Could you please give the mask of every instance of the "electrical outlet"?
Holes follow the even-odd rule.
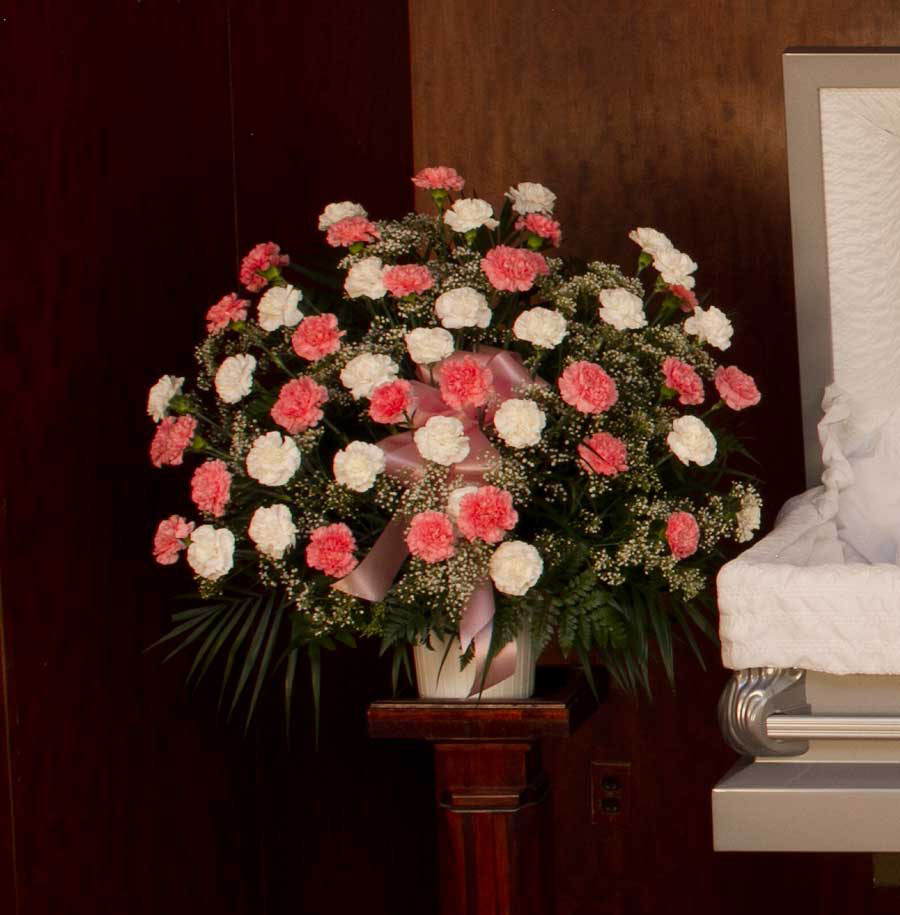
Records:
[[[631,764],[626,762],[591,761],[591,819],[592,825],[599,827],[610,834],[623,828],[628,824],[630,803],[630,776]]]

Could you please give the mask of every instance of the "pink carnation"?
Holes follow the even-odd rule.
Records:
[[[558,247],[561,242],[561,227],[559,222],[548,216],[537,212],[520,217],[514,226],[518,230],[525,230],[549,241],[553,247]]]
[[[216,517],[221,517],[224,513],[225,506],[230,499],[230,488],[232,477],[228,471],[224,462],[219,460],[205,462],[196,469],[191,480],[191,498],[200,510],[211,514]]]
[[[718,368],[714,376],[714,382],[720,396],[727,406],[735,410],[740,410],[758,403],[761,399],[761,395],[752,377],[734,366]]]
[[[269,279],[262,275],[272,268],[284,265],[289,262],[289,256],[280,254],[280,247],[272,242],[257,244],[245,257],[242,262],[239,275],[240,282],[251,292],[259,291],[268,285]]]
[[[340,346],[340,338],[345,335],[346,331],[339,331],[337,318],[333,313],[305,317],[296,328],[291,340],[294,351],[301,357],[311,361],[316,361],[339,350]]]
[[[434,283],[433,277],[426,266],[411,264],[405,264],[389,268],[382,274],[382,282],[390,294],[398,298],[423,292],[433,287]]]
[[[527,292],[532,287],[537,276],[547,274],[549,269],[543,256],[538,252],[501,245],[490,249],[481,261],[481,267],[491,284],[498,290]]]
[[[154,466],[159,467],[165,464],[172,465],[180,465],[183,461],[183,453],[193,439],[197,426],[197,420],[190,416],[185,415],[177,418],[173,416],[166,417],[158,426],[150,447],[151,460]]]
[[[178,553],[186,548],[185,540],[189,537],[195,526],[193,522],[189,522],[181,516],[173,515],[167,519],[160,522],[154,537],[153,551],[155,560],[159,563],[165,565],[173,564],[177,561]]]
[[[627,452],[626,446],[621,440],[610,434],[599,431],[577,446],[577,451],[582,460],[582,464],[587,470],[606,476],[615,476],[619,473],[629,470],[626,462]]]
[[[507,531],[512,529],[518,521],[518,515],[513,506],[512,496],[509,492],[493,486],[484,486],[464,496],[460,501],[458,524],[460,530],[469,541],[479,538],[489,543],[499,542]]]
[[[246,320],[249,301],[238,298],[237,293],[229,293],[208,309],[206,317],[207,323],[207,332],[216,333],[227,327],[230,322]]]
[[[380,384],[373,390],[370,400],[369,415],[376,422],[388,424],[401,422],[409,411],[413,400],[411,386],[408,381],[398,380]]]
[[[687,312],[691,312],[697,307],[699,303],[696,296],[693,291],[682,285],[674,284],[667,287],[670,293],[680,300],[680,306],[682,311]]]
[[[312,568],[321,570],[331,577],[338,578],[345,576],[357,566],[357,560],[353,555],[357,545],[351,530],[343,522],[321,527],[312,531],[309,543],[306,548],[306,562]]]
[[[281,389],[277,400],[270,412],[274,421],[293,435],[317,424],[323,418],[323,412],[319,407],[328,399],[327,389],[308,377],[303,376],[287,383]]]
[[[676,559],[683,559],[695,553],[697,549],[699,538],[699,528],[694,516],[690,513],[682,511],[676,512],[669,516],[666,527],[666,538],[672,553]]]
[[[702,403],[704,399],[704,392],[702,380],[692,366],[674,357],[667,357],[662,364],[662,371],[664,375],[666,386],[679,394],[679,403],[685,405],[694,405]]]
[[[485,404],[492,389],[493,374],[487,366],[483,366],[470,355],[451,359],[442,363],[439,374],[439,385],[441,394],[447,405],[454,409],[463,409],[468,406],[478,407]]]
[[[601,413],[611,408],[618,401],[618,392],[614,380],[597,364],[585,361],[580,361],[571,364],[565,369],[558,380],[558,384],[563,400],[581,413]]]
[[[415,515],[412,519],[406,542],[412,554],[428,563],[433,563],[448,559],[455,554],[453,524],[448,515],[437,511],[425,511]]]
[[[411,180],[416,187],[423,189],[429,189],[434,190],[439,189],[458,192],[464,187],[465,182],[463,177],[459,175],[454,168],[446,166],[438,166],[434,167],[427,167],[418,172]]]
[[[332,224],[327,231],[326,240],[329,245],[336,247],[348,247],[358,242],[368,243],[378,240],[380,236],[377,227],[363,216],[350,216]]]

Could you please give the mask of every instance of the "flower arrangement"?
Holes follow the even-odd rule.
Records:
[[[226,656],[223,689],[231,687],[231,710],[251,687],[250,714],[267,676],[281,669],[289,704],[299,653],[309,654],[316,696],[321,651],[371,635],[395,650],[394,683],[409,644],[436,634],[456,633],[487,684],[509,672],[498,661],[514,634],[527,624],[539,649],[555,638],[564,653],[597,654],[626,688],[646,683],[650,643],[655,641],[671,676],[673,628],[695,646],[691,625],[710,633],[708,585],[724,540],[748,541],[759,524],[760,496],[728,462],[739,441],[712,421],[758,403],[760,395],[751,376],[714,358],[729,347],[733,328],[724,313],[694,296],[696,263],[655,229],[637,228],[629,234],[640,250],[635,276],[600,261],[577,266],[550,253],[562,241],[551,190],[527,181],[510,188],[500,214],[485,200],[461,196],[465,181],[450,167],[419,171],[413,184],[431,192],[437,214],[373,221],[356,202],[330,203],[318,219],[327,244],[342,251],[336,285],[289,260],[273,242],[255,246],[239,269],[243,293],[231,292],[208,309],[194,386],[166,374],[150,390],[148,412],[157,425],[149,452],[156,467],[196,460],[190,486],[196,521],[175,514],[160,523],[153,544],[157,562],[173,565],[184,551],[202,601],[177,616],[172,636],[198,647],[194,671],[202,676],[217,655]]]

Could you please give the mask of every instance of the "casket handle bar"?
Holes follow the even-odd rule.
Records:
[[[720,727],[725,741],[739,754],[760,757],[799,756],[808,750],[807,736],[793,733],[775,734],[770,728],[771,716],[790,714],[794,723],[809,714],[810,708],[805,699],[805,670],[793,668],[760,667],[736,670],[720,697],[718,709]]]

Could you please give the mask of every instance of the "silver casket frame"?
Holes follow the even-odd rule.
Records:
[[[719,715],[724,738],[743,757],[712,791],[714,847],[722,851],[805,851],[900,852],[900,676],[840,676],[798,669],[759,667],[735,671],[720,700]],[[817,430],[823,390],[835,377],[835,362],[840,360],[840,321],[832,315],[831,292],[842,278],[831,273],[840,267],[828,261],[828,234],[843,217],[841,212],[826,212],[826,178],[823,166],[823,136],[829,100],[837,93],[856,93],[859,104],[866,107],[866,93],[895,93],[900,112],[900,49],[800,49],[788,49],[783,57],[792,232],[806,477],[809,488],[820,483],[822,465]],[[900,200],[900,173],[895,161],[867,163],[867,170],[885,168],[885,187]],[[875,116],[867,129],[896,133],[896,125],[880,124]],[[897,212],[897,247],[900,251],[900,216]],[[882,367],[889,377],[897,372],[897,367]],[[871,383],[881,383],[876,366]]]

